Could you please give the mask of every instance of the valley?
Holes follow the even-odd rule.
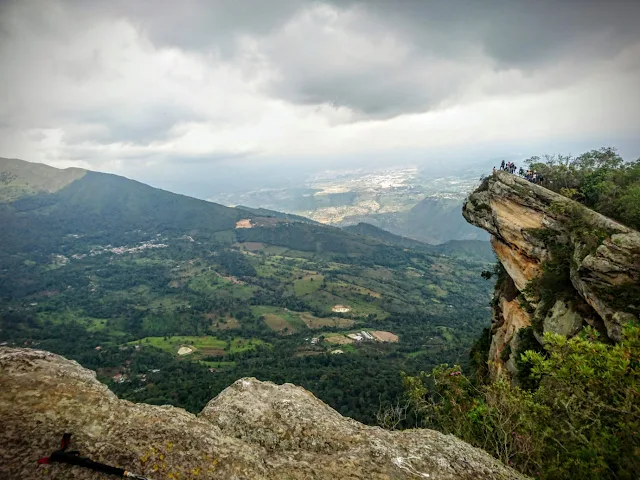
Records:
[[[417,166],[379,167],[323,171],[307,174],[297,187],[285,186],[277,187],[214,193],[209,199],[222,204],[267,208],[304,216],[323,224],[339,226],[348,226],[362,222],[371,224],[397,234],[432,244],[444,243],[449,240],[489,240],[485,233],[465,222],[460,214],[463,199],[478,184],[481,174],[489,170],[487,166],[457,170],[426,171]]]
[[[32,346],[64,354],[97,371],[100,379],[124,398],[158,404],[171,403],[197,412],[207,400],[241,376],[303,385],[342,413],[372,424],[380,403],[391,402],[403,392],[399,370],[414,374],[443,362],[465,360],[469,346],[488,320],[491,285],[480,277],[490,258],[485,254],[469,255],[462,244],[432,246],[379,231],[352,232],[264,210],[234,209],[157,190],[120,177],[90,172],[53,192],[26,195],[0,204],[0,215],[10,234],[2,236],[0,280],[0,341],[8,345]]]

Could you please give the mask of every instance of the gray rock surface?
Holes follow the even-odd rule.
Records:
[[[452,436],[425,429],[394,432],[367,426],[343,417],[304,389],[289,384],[279,385],[250,378],[240,379],[217,396],[196,416],[176,407],[135,404],[119,399],[95,378],[95,374],[76,363],[47,352],[28,349],[0,348],[0,421],[3,430],[0,436],[0,478],[25,480],[46,478],[95,479],[108,477],[75,466],[59,465],[37,465],[36,460],[57,448],[62,432],[73,432],[73,446],[92,459],[129,469],[154,479],[419,479],[522,479],[526,478],[485,453]]]
[[[543,333],[550,332],[570,337],[573,336],[581,330],[584,322],[582,316],[576,311],[572,307],[571,303],[559,299],[549,311],[546,316],[543,323]]]

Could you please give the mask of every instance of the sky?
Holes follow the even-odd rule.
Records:
[[[152,2],[141,0],[0,0],[0,156],[43,162],[58,167],[75,166],[116,173],[188,193],[189,185],[232,172],[284,171],[331,166],[462,162],[508,155],[575,153],[605,145],[618,146],[624,157],[640,158],[640,1],[556,0],[552,1],[400,0],[339,1],[283,0],[159,0]]]

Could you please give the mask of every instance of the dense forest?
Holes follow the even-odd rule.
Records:
[[[380,402],[392,402],[402,395],[400,370],[416,373],[445,361],[464,361],[473,338],[488,321],[489,285],[479,278],[484,263],[459,262],[443,257],[399,251],[393,267],[380,266],[365,257],[361,266],[354,255],[347,264],[307,256],[306,252],[276,250],[279,254],[220,247],[205,250],[194,242],[176,240],[176,245],[121,254],[106,253],[64,261],[58,255],[41,264],[24,259],[20,270],[6,269],[1,276],[4,306],[0,320],[0,340],[19,345],[37,346],[78,360],[84,365],[98,370],[99,376],[124,398],[154,403],[170,403],[198,412],[210,398],[237,379],[246,375],[279,382],[291,382],[304,386],[344,414],[372,424]],[[398,343],[356,342],[333,344],[329,339],[365,329],[391,332],[399,337]],[[178,348],[193,345],[194,353],[184,358],[177,355]],[[338,314],[330,310],[336,304],[349,305],[350,312]],[[343,353],[331,354],[337,346]],[[313,345],[310,336],[319,339]]]

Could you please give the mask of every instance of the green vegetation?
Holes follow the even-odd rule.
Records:
[[[543,242],[550,255],[543,264],[540,275],[529,282],[521,299],[521,304],[532,313],[525,296],[542,304],[536,311],[535,326],[538,332],[542,331],[541,320],[557,300],[573,300],[579,303],[584,303],[573,287],[570,276],[571,268],[577,268],[576,262],[595,252],[605,239],[611,238],[612,233],[603,227],[597,228],[588,219],[589,211],[580,205],[573,203],[552,204],[555,211],[567,216],[563,226],[570,235],[561,234],[551,229],[533,229],[526,231],[529,235]],[[601,294],[618,310],[636,314],[640,296],[640,283],[630,282],[601,290]]]
[[[373,424],[380,402],[392,403],[403,393],[399,370],[414,373],[464,357],[473,339],[488,322],[487,300],[492,286],[479,277],[488,264],[481,260],[454,258],[426,248],[414,249],[260,210],[244,211],[168,193],[116,176],[87,172],[83,177],[50,194],[26,194],[11,203],[0,203],[0,219],[6,227],[0,241],[0,343],[41,348],[65,355],[98,372],[98,376],[123,398],[160,404],[173,404],[197,413],[212,397],[242,376],[300,384],[345,415]],[[363,342],[340,346],[323,340],[325,335],[364,330],[385,330],[400,336],[399,343]],[[237,220],[249,218],[254,227],[235,229]],[[349,307],[349,312],[332,312],[337,304]],[[344,354],[329,353],[339,347]]]
[[[324,276],[320,275],[308,275],[300,279],[294,281],[294,287],[296,296],[302,296],[313,293],[321,287]]]
[[[35,164],[16,159],[0,158],[0,202],[11,202],[27,195],[31,195],[42,192],[52,193],[61,189],[84,175],[86,171],[78,168],[58,169],[42,164]]]
[[[148,346],[154,347],[176,356],[182,355],[179,352],[180,348],[187,348],[191,350],[189,353],[183,354],[200,359],[211,357],[222,357],[229,353],[238,353],[252,350],[261,345],[265,345],[265,342],[259,339],[230,338],[226,339],[219,339],[213,336],[166,336],[164,337],[145,337],[129,343],[138,345],[143,347]]]
[[[528,303],[525,298],[535,299],[541,304],[538,313],[534,319],[536,331],[542,332],[542,323],[540,319],[544,317],[557,300],[565,300],[576,298],[578,294],[573,287],[570,278],[571,258],[573,247],[565,243],[561,243],[548,229],[529,230],[532,235],[545,239],[545,244],[549,252],[549,259],[542,263],[542,268],[540,274],[529,282],[524,290],[521,299],[521,305],[523,302],[526,310],[530,310]]]
[[[553,156],[533,157],[528,160],[531,168],[544,176],[544,186],[575,200],[607,216],[617,220],[637,230],[640,229],[640,160],[626,162],[619,156],[614,148],[603,148],[584,153],[576,157],[559,155]]]
[[[613,149],[600,149],[576,157],[546,157],[544,162],[535,156],[528,163],[544,177],[543,185],[576,201],[558,201],[551,205],[552,212],[563,216],[563,233],[547,228],[526,231],[532,242],[543,243],[550,255],[542,266],[541,272],[518,297],[523,308],[535,315],[533,326],[518,331],[518,349],[514,353],[508,345],[501,353],[502,361],[515,357],[517,369],[517,387],[503,380],[491,382],[488,377],[487,361],[491,338],[487,328],[473,346],[470,353],[471,375],[465,375],[461,366],[440,365],[427,374],[404,375],[403,382],[413,415],[423,425],[453,434],[483,449],[522,472],[535,478],[556,479],[640,479],[640,326],[631,323],[625,327],[622,341],[616,344],[600,341],[598,332],[590,326],[572,339],[546,332],[541,346],[542,320],[557,300],[571,301],[576,308],[591,310],[572,286],[570,273],[584,257],[592,253],[615,233],[607,222],[594,222],[592,209],[637,229],[640,223],[636,190],[640,191],[640,161],[624,163]],[[598,293],[618,310],[636,314],[640,295],[640,284],[633,282],[604,289]],[[497,276],[498,289],[503,285],[504,273],[499,267],[481,272],[485,280]]]
[[[640,399],[640,327],[630,325],[625,328],[624,340],[614,346],[600,342],[596,331],[587,327],[581,336],[570,339],[549,333],[545,334],[544,350],[540,352],[529,350],[521,355],[521,362],[528,365],[531,379],[530,391],[501,381],[485,384],[469,380],[457,365],[451,368],[446,365],[435,368],[430,375],[404,376],[404,387],[415,414],[425,425],[457,436],[484,449],[507,464],[535,478],[554,479],[635,479],[640,477]]]

